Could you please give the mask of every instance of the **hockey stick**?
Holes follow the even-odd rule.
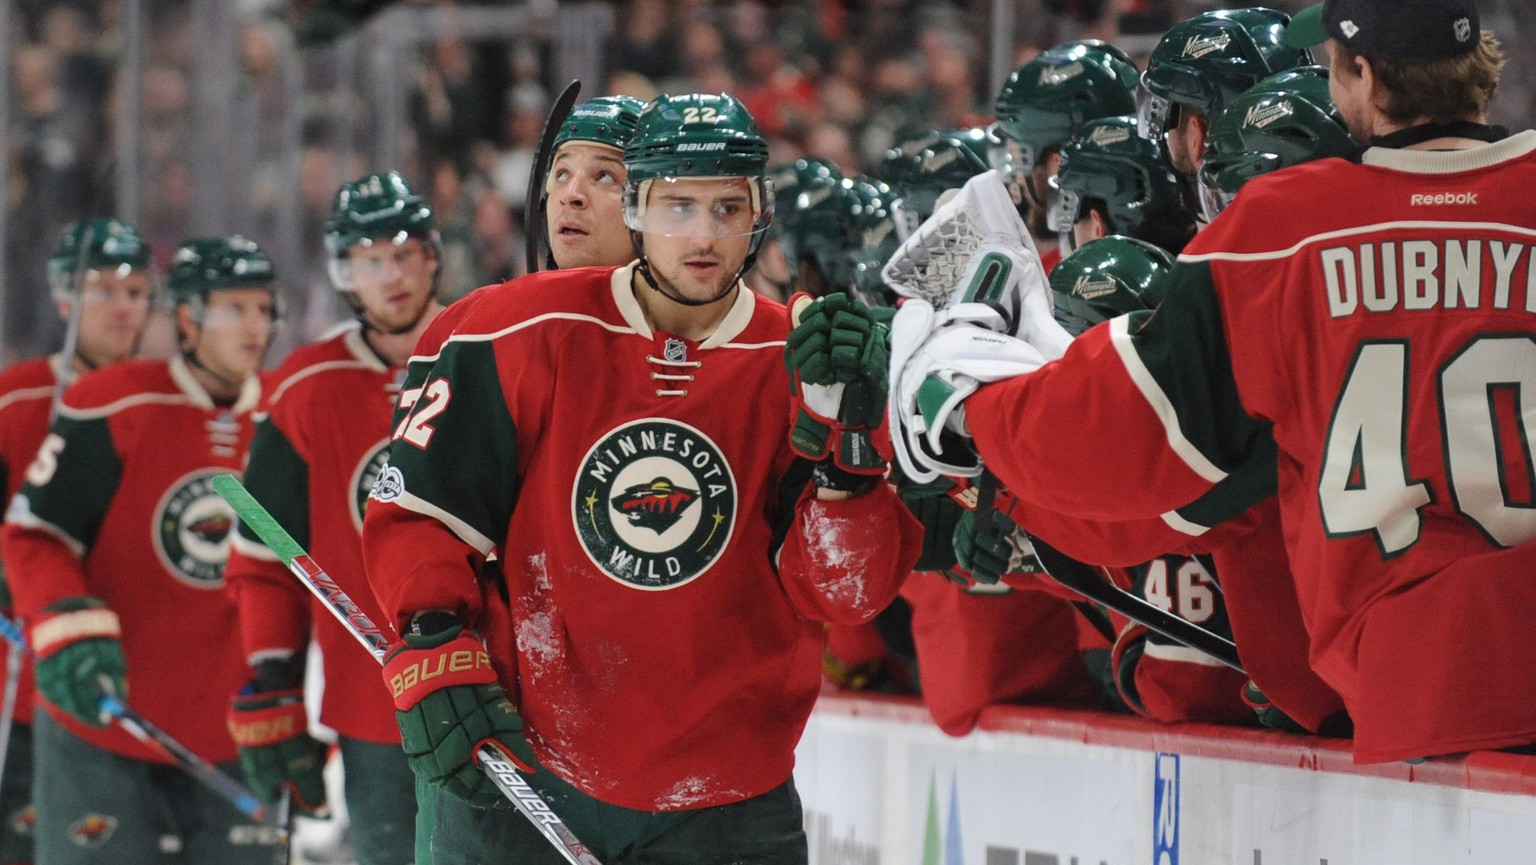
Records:
[[[311,592],[317,597],[378,662],[382,663],[390,642],[379,629],[336,583],[248,492],[234,475],[224,474],[213,477],[212,487],[235,511],[237,515]],[[534,825],[571,865],[603,865],[586,845],[581,842],[544,800],[500,753],[490,746],[484,746],[476,754],[478,766],[513,805]]]
[[[266,812],[259,798],[248,788],[219,771],[216,767],[124,704],[116,695],[105,693],[101,701],[102,711],[114,719],[126,732],[165,756],[197,780],[231,803],[242,813],[258,822],[266,822]],[[25,654],[30,654],[25,635],[15,621],[0,615],[0,636]]]
[[[1202,652],[1241,673],[1246,673],[1240,662],[1235,644],[1230,640],[1175,615],[1113,584],[1095,568],[1066,555],[1015,523],[1033,547],[1037,559],[1048,576],[1065,587],[1164,636]],[[951,478],[957,484],[949,494],[961,506],[978,512],[978,521],[991,523],[982,511],[979,493],[994,482],[984,482],[971,489],[963,478]]]
[[[534,273],[541,269],[538,255],[540,244],[546,230],[542,217],[544,210],[541,206],[546,176],[553,157],[554,141],[575,103],[581,87],[580,80],[572,80],[555,100],[543,125],[529,178],[525,208],[524,230],[525,236],[526,273]]]

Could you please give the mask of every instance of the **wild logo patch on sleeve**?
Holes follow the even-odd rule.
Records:
[[[184,476],[172,484],[155,509],[155,547],[163,565],[179,580],[196,588],[217,589],[223,587],[223,572],[230,548],[230,536],[234,521],[233,509],[211,488],[212,478],[229,470],[221,468],[197,470]]]
[[[387,465],[390,441],[386,437],[366,453],[354,470],[350,487],[352,495],[351,510],[354,525],[361,533],[367,501],[379,477]]]
[[[719,447],[700,431],[679,421],[652,418],[630,422],[606,434],[590,449],[582,461],[573,489],[572,516],[582,547],[596,566],[614,579],[637,588],[661,591],[685,584],[708,570],[720,557],[733,532],[738,505],[738,493],[733,474]]]

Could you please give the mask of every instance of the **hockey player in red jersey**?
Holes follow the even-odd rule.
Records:
[[[176,250],[167,275],[182,352],[168,361],[125,361],[84,376],[70,390],[7,515],[3,550],[19,613],[28,625],[41,704],[34,726],[37,860],[41,863],[153,863],[177,848],[193,861],[266,862],[271,852],[249,841],[257,829],[233,807],[103,716],[102,694],[112,692],[201,757],[232,769],[237,752],[224,723],[225,695],[244,678],[233,605],[221,589],[233,514],[208,485],[211,477],[242,465],[260,389],[257,373],[272,333],[275,296],[271,263],[254,243],[235,237],[189,241]],[[85,844],[78,833],[87,824],[95,829]]]
[[[799,352],[790,357],[800,388],[785,373],[788,312],[746,290],[740,280],[772,215],[765,143],[740,103],[728,95],[660,97],[647,107],[627,151],[626,215],[641,258],[626,268],[537,274],[485,291],[444,346],[421,392],[401,394],[404,417],[366,513],[363,545],[370,579],[389,620],[405,635],[385,664],[411,766],[439,793],[432,850],[436,863],[561,861],[534,827],[503,808],[506,801],[470,762],[476,746],[492,745],[535,774],[531,780],[573,831],[604,861],[804,863],[809,855],[791,775],[793,750],[817,693],[823,622],[866,621],[890,601],[916,556],[916,527],[869,458],[866,425],[883,404],[883,375],[857,358],[878,361],[882,332],[839,320],[830,335],[854,350],[821,366],[851,373],[842,387],[830,386]],[[505,587],[477,583],[477,565],[495,548],[502,554]],[[478,662],[453,677],[421,678],[459,650]],[[830,455],[815,462],[797,459],[786,444],[796,403],[802,407],[796,446]],[[511,622],[487,618],[484,595],[509,597]]]
[[[0,372],[0,469],[6,502],[21,488],[26,469],[46,436],[54,407],[64,385],[86,371],[111,365],[134,354],[144,328],[154,292],[152,250],[132,226],[114,219],[78,220],[68,225],[48,261],[48,283],[62,318],[73,323],[73,357],[58,354],[21,361]],[[12,717],[12,736],[6,744],[5,770],[0,797],[0,864],[32,862],[32,754],[33,674],[30,660],[21,665]],[[5,616],[14,616],[8,585],[0,584],[5,594],[0,604]],[[0,653],[0,676],[6,676],[11,653]],[[80,247],[83,241],[90,245],[82,259]]]
[[[392,411],[412,348],[441,308],[434,294],[439,261],[431,206],[395,172],[368,175],[341,186],[325,228],[331,278],[355,311],[358,325],[293,352],[271,378],[253,438],[244,484],[299,542],[315,552],[370,618],[382,619],[365,581],[361,549],[363,505],[386,456]],[[271,802],[286,785],[303,813],[319,813],[324,803],[325,745],[311,737],[304,702],[305,649],[312,635],[325,661],[321,721],[338,733],[352,837],[360,865],[406,865],[413,861],[416,811],[413,776],[405,764],[387,690],[373,687],[378,663],[243,525],[236,535],[226,578],[239,609],[241,638],[252,679],[234,696],[229,719],[251,788]]]
[[[1119,318],[1082,336],[1053,364],[1027,345],[967,324],[935,330],[921,327],[922,307],[905,306],[892,330],[926,333],[896,377],[904,419],[913,383],[969,367],[968,357],[1005,353],[1018,376],[978,389],[962,379],[954,411],[930,421],[971,437],[987,465],[1018,495],[1038,506],[1097,519],[1154,518],[1198,497],[1270,443],[1278,450],[1279,502],[1314,669],[1341,694],[1355,723],[1355,759],[1376,762],[1536,742],[1536,677],[1521,648],[1536,609],[1528,584],[1536,550],[1529,466],[1530,401],[1520,397],[1536,364],[1536,329],[1518,272],[1529,270],[1529,226],[1536,225],[1536,206],[1525,192],[1536,178],[1536,131],[1510,136],[1484,122],[1501,63],[1494,37],[1480,30],[1473,0],[1337,0],[1301,13],[1286,37],[1301,47],[1332,38],[1331,94],[1357,140],[1370,142],[1360,165],[1329,158],[1255,179],[1179,257],[1156,316]],[[1074,468],[1092,458],[1106,484],[1087,481]],[[1278,221],[1276,213],[1305,213],[1303,220]]]
[[[633,259],[633,250],[623,225],[622,194],[627,175],[623,161],[623,146],[629,139],[644,103],[630,96],[598,97],[575,106],[562,124],[553,144],[553,154],[544,187],[546,227],[551,258],[557,268],[621,266]]]

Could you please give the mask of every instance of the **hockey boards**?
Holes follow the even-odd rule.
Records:
[[[211,483],[215,491],[231,505],[238,517],[330,611],[355,638],[382,664],[389,642],[379,629],[335,582],[248,492],[234,475],[225,474],[214,477]],[[603,865],[574,834],[514,767],[491,746],[484,746],[476,754],[478,765],[510,802],[534,825],[571,865]]]

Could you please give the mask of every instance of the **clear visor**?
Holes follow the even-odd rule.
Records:
[[[1199,202],[1204,222],[1208,223],[1226,208],[1236,196],[1236,192],[1227,192],[1216,185],[1210,178],[1207,172],[1203,171],[1198,174],[1198,188]]]
[[[1148,140],[1159,141],[1168,129],[1172,112],[1172,102],[1151,92],[1144,83],[1138,88],[1137,99],[1137,122],[1138,132],[1141,137]]]
[[[146,304],[159,292],[160,278],[157,272],[148,268],[137,268],[127,263],[121,263],[115,266],[85,268],[78,284],[73,273],[50,274],[50,290],[56,300],[67,301],[83,287],[83,297],[87,304],[105,303],[122,300]]]
[[[724,178],[666,177],[646,180],[627,186],[624,204],[624,218],[627,228],[645,234],[676,237],[715,238],[751,236],[766,230],[772,219],[772,199],[770,182],[765,178],[728,177]]]
[[[336,288],[345,291],[356,291],[393,283],[404,277],[403,260],[412,255],[424,255],[422,240],[402,232],[390,237],[372,239],[350,246],[345,254],[329,261],[328,270],[331,281]]]

